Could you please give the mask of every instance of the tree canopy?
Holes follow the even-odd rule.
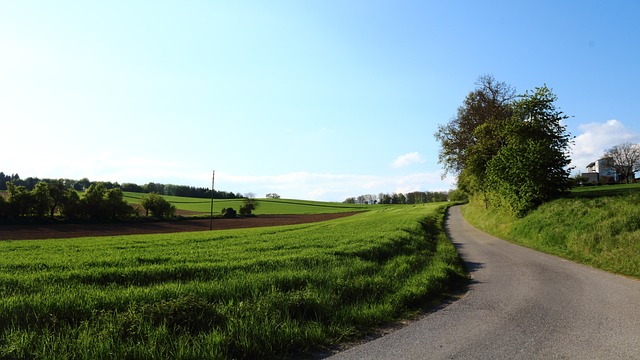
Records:
[[[570,138],[562,121],[567,118],[555,105],[557,98],[546,85],[520,96],[514,96],[515,91],[509,86],[486,75],[479,78],[476,89],[468,94],[455,116],[445,125],[439,126],[435,137],[440,143],[439,162],[444,165],[445,175],[450,173],[458,176],[458,187],[473,197],[481,199],[486,205],[504,206],[518,216],[522,216],[540,204],[561,195],[569,189],[569,160],[568,153]]]

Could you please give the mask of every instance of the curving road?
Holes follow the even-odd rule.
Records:
[[[470,270],[472,281],[468,292],[459,300],[397,331],[334,355],[333,359],[640,359],[640,281],[610,274],[505,242],[473,228],[462,218],[459,206],[449,209],[447,232]]]

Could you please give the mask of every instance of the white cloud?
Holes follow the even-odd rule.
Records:
[[[640,141],[640,134],[629,129],[619,120],[612,119],[605,122],[596,122],[580,125],[579,129],[582,133],[575,137],[571,155],[572,162],[571,166],[575,166],[574,173],[585,172],[588,164],[602,157],[607,149],[611,147],[622,143],[629,142],[635,143]]]
[[[394,168],[398,168],[405,167],[412,164],[417,163],[424,163],[425,161],[418,152],[412,152],[410,153],[404,154],[400,156],[393,161],[391,165]]]

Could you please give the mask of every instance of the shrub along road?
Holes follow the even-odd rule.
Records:
[[[446,229],[470,271],[472,281],[468,292],[459,300],[399,330],[368,343],[357,346],[335,355],[335,359],[612,359],[640,359],[640,281],[611,274],[547,255],[503,241],[473,228],[461,216],[459,206],[449,210]]]

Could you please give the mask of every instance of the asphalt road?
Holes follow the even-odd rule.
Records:
[[[470,270],[472,282],[467,293],[460,299],[418,321],[380,338],[334,355],[333,359],[640,359],[640,281],[610,274],[505,242],[471,227],[461,216],[459,207],[452,207],[449,212],[447,227],[450,237]]]

